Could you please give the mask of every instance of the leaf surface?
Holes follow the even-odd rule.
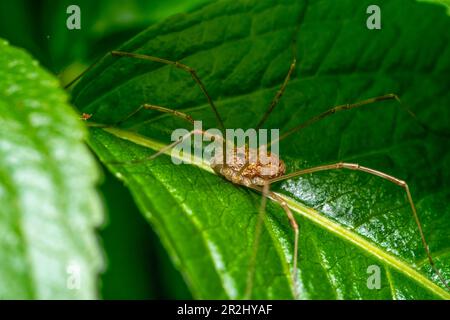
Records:
[[[402,110],[397,102],[386,101],[331,116],[282,141],[280,151],[289,171],[341,161],[353,162],[382,171],[407,181],[411,189],[431,251],[444,277],[450,279],[449,233],[449,155],[450,118],[448,108],[450,59],[449,34],[450,20],[442,6],[403,0],[382,1],[382,30],[368,30],[366,25],[368,1],[289,1],[242,1],[218,1],[182,18],[171,19],[150,28],[125,44],[120,50],[179,60],[195,69],[216,102],[227,128],[250,128],[256,126],[282,82],[291,62],[291,42],[295,38],[298,66],[281,101],[264,127],[285,131],[331,107],[393,92],[417,115],[418,121]],[[300,226],[299,275],[300,297],[312,299],[433,299],[450,297],[427,262],[418,231],[401,188],[371,175],[342,170],[318,173],[282,182],[272,188],[287,198]],[[110,169],[128,185],[146,218],[150,221],[184,275],[194,295],[200,298],[242,298],[253,244],[256,219],[261,196],[243,187],[233,185],[203,168],[187,165],[174,165],[168,157],[162,156],[153,161],[136,165],[109,165]],[[217,127],[214,116],[199,89],[188,74],[169,66],[134,59],[106,56],[76,87],[73,94],[75,104],[99,123],[114,124],[123,119],[144,102],[180,110],[203,122],[203,129]],[[173,129],[188,126],[179,119],[152,111],[142,111],[113,130],[92,129],[91,146],[104,162],[142,159],[169,142]],[[283,212],[277,203],[269,203],[257,260],[253,298],[293,298],[293,287],[290,275],[292,265],[293,233]],[[375,289],[368,287],[372,269],[379,267],[381,288]]]

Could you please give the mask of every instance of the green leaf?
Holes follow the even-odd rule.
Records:
[[[90,154],[83,143],[86,133],[78,117],[68,104],[66,95],[55,78],[38,66],[37,62],[22,50],[9,46],[4,40],[0,40],[0,69],[2,75],[0,79],[0,204],[0,299],[91,299],[97,296],[97,275],[102,265],[101,253],[98,247],[94,231],[102,219],[102,213],[95,185],[98,179],[98,171]]]
[[[334,106],[394,92],[416,113],[418,121],[402,110],[397,102],[386,101],[333,115],[282,141],[280,151],[289,171],[340,161],[355,162],[393,175],[408,182],[436,265],[446,279],[450,280],[450,210],[447,204],[450,197],[450,142],[449,85],[450,57],[449,36],[450,20],[442,6],[401,0],[381,1],[382,30],[367,30],[366,25],[368,1],[278,1],[241,1],[218,1],[182,18],[168,20],[150,28],[125,44],[120,50],[179,60],[196,69],[216,103],[228,129],[255,127],[283,80],[291,62],[291,45],[297,25],[299,32],[295,37],[298,66],[281,101],[264,126],[285,131]],[[300,298],[313,299],[433,299],[450,297],[428,263],[404,192],[400,187],[368,174],[340,170],[318,173],[282,182],[272,187],[286,198],[300,226],[299,269]],[[167,155],[141,164],[115,166],[110,162],[142,159],[169,142],[172,130],[187,125],[172,116],[151,111],[142,111],[116,128],[92,129],[91,146],[99,156],[130,189],[142,212],[153,226],[186,279],[194,295],[199,298],[243,298],[249,261],[252,253],[260,195],[243,187],[234,185],[202,167],[173,164]],[[203,129],[217,127],[213,113],[190,75],[169,66],[128,58],[106,56],[74,89],[73,100],[82,111],[92,114],[94,122],[116,124],[145,102],[180,110],[203,122]],[[293,285],[291,280],[293,232],[279,204],[270,202],[268,208],[257,258],[253,298],[293,298]],[[380,267],[381,289],[369,289],[367,284],[372,265]]]

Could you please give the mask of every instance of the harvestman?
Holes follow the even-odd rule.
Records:
[[[267,196],[278,202],[285,212],[294,231],[293,271],[292,276],[296,297],[297,295],[297,266],[299,227],[289,207],[282,198],[270,190],[271,184],[296,177],[321,171],[345,169],[364,172],[386,180],[404,189],[429,262],[431,266],[445,287],[450,290],[449,286],[435,265],[432,257],[407,183],[400,179],[377,170],[362,166],[356,163],[349,163],[341,162],[304,169],[286,174],[284,162],[280,158],[275,159],[279,165],[278,169],[273,175],[262,174],[264,167],[272,164],[254,163],[243,162],[235,156],[234,162],[230,163],[223,162],[217,163],[213,160],[210,165],[215,172],[235,184],[245,186],[258,191],[263,194],[255,239],[255,243],[248,273],[246,297],[251,297],[253,276],[262,216],[265,210]],[[194,69],[177,61],[168,60],[152,56],[121,51],[113,51],[109,54],[118,57],[127,57],[170,65],[190,74],[206,98],[216,118],[221,130],[225,132],[225,126],[211,97]],[[341,111],[348,110],[386,100],[395,100],[401,105],[399,97],[395,94],[389,94],[375,97],[354,103],[335,106],[322,113],[315,116],[282,134],[277,141],[280,141],[310,125],[326,117]],[[294,57],[283,82],[260,121],[257,123],[256,129],[261,128],[280,100],[295,68],[296,62]],[[179,111],[159,106],[144,104],[126,118],[127,119],[143,109],[152,110],[171,114],[192,123],[194,122],[191,116]],[[146,160],[153,159],[170,149],[189,136],[195,134],[205,134],[204,131],[193,130],[187,135],[157,152]],[[83,114],[82,119],[86,120],[90,118],[90,115]],[[410,115],[415,116],[412,112],[405,108]],[[76,78],[69,86],[80,78]],[[248,158],[248,153],[246,153],[246,161]],[[277,157],[274,153],[271,157]]]

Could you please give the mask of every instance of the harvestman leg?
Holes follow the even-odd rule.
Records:
[[[148,110],[155,110],[164,113],[172,114],[174,116],[182,119],[187,121],[192,124],[194,124],[194,119],[189,115],[179,111],[165,107],[148,104],[144,104],[132,112],[123,119],[116,123],[115,126],[119,125],[132,117],[138,113],[143,109]]]
[[[222,132],[225,133],[225,127],[222,119],[214,103],[205,86],[201,80],[198,76],[196,70],[188,66],[177,61],[173,61],[169,60],[148,55],[139,54],[121,51],[111,51],[111,55],[115,56],[132,58],[150,61],[164,64],[173,66],[190,74],[205,96],[211,108],[215,115],[217,121]],[[225,150],[226,145],[224,139],[223,146],[223,150]],[[226,155],[223,152],[223,159],[225,164],[225,159]]]
[[[190,74],[205,96],[211,108],[214,113],[220,128],[222,132],[225,132],[225,127],[222,119],[214,103],[205,86],[201,80],[198,76],[196,70],[188,66],[177,61],[173,61],[148,55],[139,54],[135,53],[120,51],[112,51],[109,53],[113,56],[122,57],[126,57],[155,62],[173,66]],[[159,111],[171,113],[182,118],[191,122],[192,118],[189,116],[184,117],[182,112],[162,107],[145,104],[139,108],[135,111],[130,114],[126,119],[119,121],[122,122],[139,112],[142,108],[149,109],[159,110]],[[98,62],[93,64],[77,77],[67,85],[64,88],[68,88],[76,82],[85,74],[95,66]],[[225,141],[223,147],[225,151]],[[225,152],[224,154],[224,161],[225,159]]]
[[[250,258],[249,266],[247,272],[247,280],[245,294],[245,299],[250,299],[251,297],[253,287],[254,275],[255,270],[257,253],[264,219],[266,206],[267,202],[267,198],[269,191],[270,185],[267,180],[263,187],[255,186],[252,188],[262,193],[263,195],[260,206],[259,211],[258,217],[255,229],[255,238],[254,240],[252,254]]]
[[[390,175],[367,167],[358,165],[360,164],[339,162],[334,164],[324,165],[298,171],[275,178],[269,180],[269,184],[296,177],[321,171],[326,171],[340,169],[346,169],[368,173],[389,181],[401,187],[405,190],[413,215],[414,219],[419,231],[422,243],[426,253],[429,263],[441,281],[448,290],[450,290],[450,288],[445,279],[435,265],[432,257],[418,216],[417,211],[408,186],[406,182]],[[297,256],[298,252],[294,252],[295,256]]]
[[[213,135],[203,130],[195,129],[189,132],[185,135],[176,141],[175,141],[159,150],[154,154],[148,157],[141,159],[133,161],[121,162],[107,162],[113,164],[131,164],[142,163],[147,161],[152,160],[163,154],[174,147],[179,144],[184,140],[188,138],[193,135],[202,135],[208,137],[211,141],[211,137],[212,138],[223,141],[223,145],[224,144],[228,143],[220,136]],[[120,124],[133,116],[143,109],[150,110],[155,110],[163,113],[167,113],[184,120],[194,125],[194,119],[189,115],[180,111],[164,107],[147,104],[143,104],[136,110],[131,113],[114,125]],[[92,125],[98,127],[97,123]],[[109,127],[109,125],[106,126]]]
[[[221,130],[225,132],[224,124],[213,101],[206,88],[194,69],[188,66],[177,61],[173,61],[152,56],[121,51],[112,51],[109,53],[113,56],[122,57],[126,57],[155,62],[173,66],[190,74],[205,96],[209,104],[215,115]],[[97,64],[101,59],[99,59],[73,80],[65,86],[66,89],[70,87]]]
[[[269,144],[272,144],[277,141],[280,141],[297,132],[321,120],[338,112],[343,111],[349,110],[387,100],[394,100],[398,102],[400,107],[405,111],[413,118],[418,121],[416,116],[410,109],[403,105],[399,97],[395,93],[391,93],[385,95],[374,97],[359,101],[355,103],[350,104],[346,104],[333,107],[307,120],[301,124],[289,130],[280,136],[278,140],[273,141]],[[423,125],[420,123],[421,127]]]
[[[192,135],[198,134],[211,136],[211,135],[202,130],[195,129],[191,131],[179,139],[164,147],[151,156],[141,159],[133,161],[119,162],[107,162],[113,164],[133,164],[140,163],[155,159],[162,154],[173,148],[184,140],[188,138]],[[164,107],[147,104],[144,104],[114,125],[117,125],[127,120],[136,114],[142,109],[151,110],[155,110],[163,113],[167,113],[187,121],[192,124],[194,123],[193,118],[189,115],[179,111]],[[98,126],[95,123],[94,126]]]
[[[274,199],[275,199],[285,212],[294,231],[294,248],[293,265],[293,269],[292,276],[294,288],[294,295],[297,300],[299,297],[297,282],[298,249],[299,235],[299,227],[289,207],[281,197],[270,191],[269,196]]]
[[[296,64],[296,60],[297,59],[293,58],[292,62],[283,82],[280,88],[272,100],[271,103],[256,127],[255,130],[259,130],[268,118],[281,99],[285,91],[292,74],[295,68]],[[247,163],[240,169],[239,174],[241,174],[249,165],[249,163]]]
[[[271,103],[262,118],[257,125],[255,129],[257,130],[261,128],[279,102],[287,86],[296,65],[297,49],[297,38],[300,26],[299,22],[296,25],[291,45],[292,55],[292,61],[290,67],[286,76],[283,83],[280,88],[277,92]],[[300,18],[303,13],[301,13],[299,17]]]
[[[154,105],[147,104],[143,104],[135,110],[125,117],[114,124],[100,124],[96,123],[88,122],[88,126],[95,127],[99,127],[106,128],[111,127],[118,126],[124,122],[131,118],[143,109],[148,110],[155,110],[164,113],[172,114],[174,116],[182,119],[189,122],[190,124],[194,124],[194,119],[189,115],[179,111],[172,109]],[[87,121],[93,116],[89,114],[83,113],[80,120]]]
[[[225,132],[224,124],[213,101],[211,97],[207,91],[205,86],[199,77],[194,69],[188,66],[177,61],[173,61],[152,56],[127,52],[119,51],[110,51],[113,56],[127,57],[155,62],[173,66],[190,74],[205,96],[215,115],[221,130]]]
[[[262,118],[257,125],[255,129],[257,130],[261,128],[279,102],[281,98],[284,93],[296,65],[296,60],[294,57],[291,64],[287,74],[280,88],[277,92],[268,108]]]
[[[255,233],[255,237],[252,254],[247,275],[247,282],[245,296],[248,300],[251,298],[256,262],[256,258],[258,249],[260,236],[262,231],[262,225],[264,220],[267,198],[275,199],[285,212],[294,231],[294,253],[298,253],[299,227],[289,207],[282,198],[270,190],[271,181],[267,180],[263,187],[255,186],[250,187],[262,193],[263,196],[261,202]],[[297,284],[297,254],[293,254],[293,267],[292,278],[294,286],[294,295],[297,300],[298,297]]]

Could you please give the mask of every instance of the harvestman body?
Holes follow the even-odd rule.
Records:
[[[284,162],[275,155],[269,155],[274,161],[269,161],[269,164],[263,164],[259,162],[251,163],[239,157],[234,157],[231,163],[213,158],[210,164],[212,169],[217,173],[233,183],[257,190],[263,194],[260,211],[260,218],[257,225],[254,250],[249,269],[247,283],[246,297],[250,299],[253,282],[254,267],[262,219],[267,197],[277,201],[284,210],[295,233],[292,276],[294,287],[295,295],[297,298],[297,264],[299,229],[298,225],[289,207],[280,196],[268,189],[271,184],[296,177],[321,171],[345,169],[363,172],[380,177],[395,184],[404,189],[424,247],[429,263],[445,287],[450,291],[450,288],[442,275],[435,265],[427,244],[417,212],[408,186],[406,182],[390,175],[355,163],[346,163],[342,162],[305,169],[286,174]],[[147,55],[120,51],[112,51],[110,55],[118,57],[127,57],[155,62],[173,66],[190,74],[205,96],[216,118],[221,130],[225,132],[225,127],[214,103],[194,69],[177,61],[172,61]],[[324,118],[337,112],[352,109],[385,100],[397,100],[401,106],[400,100],[396,94],[388,94],[353,103],[337,106],[326,111],[287,131],[279,137],[279,141]],[[283,83],[256,128],[259,129],[267,119],[278,103],[284,92],[297,62],[294,57]],[[138,112],[142,109],[153,110],[171,114],[187,121],[193,123],[192,117],[179,111],[159,106],[144,104],[127,117],[124,121]],[[153,159],[179,143],[189,136],[195,134],[205,134],[205,132],[193,130],[186,136],[164,148],[145,160]],[[269,169],[265,166],[271,166],[274,162],[278,164],[276,168],[270,168],[270,174],[262,174],[262,169]],[[83,115],[81,119],[88,120],[90,115]],[[83,73],[67,86],[71,85],[81,77]],[[412,112],[404,108],[411,116],[415,117]]]

